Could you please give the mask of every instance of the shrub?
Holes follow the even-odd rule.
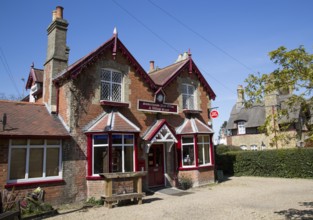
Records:
[[[227,152],[238,151],[242,151],[242,149],[240,147],[228,145],[217,145],[215,149],[215,151],[217,155],[221,155]]]
[[[185,190],[186,190],[190,188],[193,186],[193,182],[191,177],[186,175],[183,175],[183,174],[179,177],[178,178],[178,182],[179,184],[178,188]]]
[[[227,154],[226,157],[230,157],[233,162],[233,171],[236,176],[258,176],[273,177],[296,178],[313,178],[313,149],[282,149],[280,150],[256,151],[253,152],[251,151],[240,152],[235,154]]]
[[[98,200],[93,197],[89,198],[86,202],[85,201],[86,205],[96,206],[105,204],[104,203],[104,200],[100,199]]]

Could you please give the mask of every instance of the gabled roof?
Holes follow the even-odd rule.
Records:
[[[165,119],[163,119],[155,121],[153,125],[149,127],[142,137],[143,140],[148,141],[152,141],[156,138],[161,138],[163,142],[164,141],[172,141],[177,142],[177,141],[175,137],[175,132],[173,128],[169,125]],[[157,137],[158,136],[160,137]]]
[[[108,50],[112,50],[112,55],[114,59],[117,50],[121,51],[122,55],[128,60],[130,64],[135,70],[142,78],[153,90],[157,89],[156,85],[150,77],[128,50],[124,45],[119,39],[115,33],[112,38],[107,41],[98,48],[87,55],[83,57],[58,74],[53,80],[54,83],[58,83],[61,79],[68,79],[77,77],[83,69],[95,62],[104,52]]]
[[[34,68],[34,64],[32,64],[29,75],[27,81],[26,85],[26,89],[30,89],[32,85],[33,82],[39,83],[43,83],[43,78],[44,70],[40,69]]]
[[[196,118],[193,118],[189,119],[185,119],[185,120],[181,126],[176,129],[176,133],[179,134],[191,134],[202,133],[213,134],[214,132],[213,130],[198,119]]]
[[[98,117],[94,120],[89,123],[83,130],[87,133],[102,132],[107,132],[111,131],[118,132],[140,132],[140,129],[119,112],[117,111],[113,111],[109,113],[104,112]]]
[[[156,71],[150,73],[149,75],[155,83],[156,85],[160,86],[164,89],[165,88],[174,80],[175,80],[180,73],[185,70],[188,69],[189,73],[191,74],[195,74],[206,91],[211,99],[215,100],[216,96],[216,95],[193,61],[190,54],[189,53],[189,57],[186,59],[175,63],[171,65],[161,69],[156,70]]]
[[[69,137],[69,134],[63,126],[57,116],[49,114],[45,106],[42,104],[23,102],[8,101],[0,100],[0,120],[3,121],[3,115],[6,114],[6,124],[3,131],[3,125],[4,124],[0,123],[0,136],[13,137],[17,137],[21,136],[26,137],[40,137],[44,138],[59,137]]]

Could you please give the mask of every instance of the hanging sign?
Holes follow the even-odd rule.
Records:
[[[210,113],[210,117],[214,119],[218,117],[219,113],[217,110],[212,110]]]

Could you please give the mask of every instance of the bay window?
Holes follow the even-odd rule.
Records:
[[[112,134],[109,138],[109,134],[98,134],[93,136],[93,163],[92,161],[93,167],[93,175],[101,173],[118,172],[134,172],[134,134]],[[111,136],[111,145],[109,139]],[[111,147],[111,155],[109,152]],[[111,163],[111,171],[110,168],[110,161]]]
[[[198,146],[198,160],[199,166],[204,165],[210,164],[210,140],[209,136],[200,136],[200,134],[197,138]]]
[[[10,139],[9,158],[9,177],[8,175],[9,182],[15,181],[20,182],[41,179],[52,179],[57,177],[61,177],[61,158],[62,154],[61,149],[61,140],[30,139]]]
[[[182,163],[183,167],[194,166],[195,164],[195,155],[194,140],[193,136],[183,136],[182,139]]]

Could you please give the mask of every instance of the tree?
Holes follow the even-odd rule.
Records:
[[[306,127],[308,131],[307,138],[313,140],[313,128],[312,124],[313,102],[312,94],[313,90],[313,55],[308,53],[302,45],[298,48],[289,50],[283,46],[269,53],[270,59],[279,67],[269,74],[261,74],[259,73],[255,75],[251,74],[248,77],[245,81],[247,84],[245,92],[248,97],[246,101],[246,106],[248,107],[255,103],[264,101],[264,94],[270,94],[276,91],[285,91],[291,88],[295,91],[291,97],[287,100],[288,109],[292,109],[301,108],[302,116],[301,121]],[[265,121],[263,128],[268,135],[274,132],[279,132],[284,129],[287,129],[292,121],[285,124],[284,128],[278,128],[274,126],[269,126],[271,122],[283,117],[289,118],[290,110],[278,108],[276,112],[268,117]],[[272,140],[277,143],[278,139],[284,139],[284,137],[280,137],[275,135],[277,140]],[[300,127],[300,134],[302,129]]]

